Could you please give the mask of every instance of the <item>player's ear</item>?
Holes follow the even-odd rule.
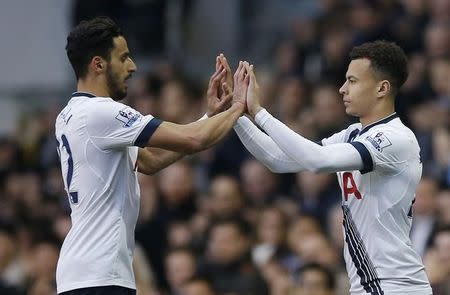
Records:
[[[391,83],[387,80],[383,80],[378,83],[377,92],[377,96],[379,97],[383,97],[389,94],[391,90]]]
[[[105,68],[105,61],[99,56],[94,56],[91,61],[90,66],[91,68],[94,72],[98,73],[102,72]]]

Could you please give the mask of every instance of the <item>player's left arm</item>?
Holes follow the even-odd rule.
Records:
[[[360,170],[365,168],[366,162],[370,162],[370,153],[366,150],[361,152],[350,143],[339,143],[322,146],[296,133],[280,121],[275,118],[264,109],[261,109],[255,117],[255,120],[287,156],[296,161],[298,164],[299,171],[328,172],[328,173],[342,171]]]
[[[360,155],[359,151],[350,144],[346,143],[341,143],[331,144],[323,146],[311,141],[296,133],[261,107],[259,100],[259,87],[253,69],[251,65],[249,69],[250,81],[247,96],[247,105],[250,115],[254,116],[256,122],[289,158],[297,162],[298,171],[306,170],[316,172],[333,172],[355,170],[361,170],[364,166],[364,158]]]
[[[138,171],[145,174],[150,175],[154,174],[163,169],[182,158],[185,154],[170,151],[162,149],[156,148],[144,147],[146,148],[139,148],[138,152],[137,163]]]
[[[151,147],[145,147],[143,148],[139,148],[137,161],[138,171],[147,175],[153,174],[163,169],[182,158],[187,154]],[[206,115],[199,119],[199,121],[215,115],[223,111],[225,106],[231,102],[232,93],[227,93],[218,97],[218,90],[212,78],[209,83],[206,95],[207,99],[208,111]],[[219,59],[224,59],[223,53],[216,58],[216,71],[220,70],[220,63]],[[224,88],[229,81],[224,80],[222,85]],[[227,64],[229,70],[228,64]]]

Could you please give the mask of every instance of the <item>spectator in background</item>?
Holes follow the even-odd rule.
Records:
[[[318,219],[319,223],[325,225],[328,212],[333,205],[339,202],[340,193],[336,183],[335,177],[333,175],[324,173],[316,173],[308,171],[304,171],[302,172],[296,173],[295,194],[297,197],[300,205],[299,207],[302,213],[305,214],[310,215]]]
[[[433,233],[438,225],[438,221],[436,219],[436,213],[437,209],[436,196],[439,191],[439,185],[434,179],[425,177],[419,182],[416,192],[416,198],[413,207],[413,213],[414,217],[412,222],[412,226],[410,234],[412,245],[419,255],[423,256],[430,245],[432,241]]]
[[[61,245],[59,241],[52,237],[47,239],[35,242],[31,249],[28,265],[28,279],[29,283],[27,294],[32,295],[39,295],[56,294],[56,282],[54,276],[56,272],[56,268],[59,255],[59,250]]]
[[[239,181],[235,178],[231,176],[223,175],[218,175],[211,180],[209,193],[209,197],[207,202],[211,215],[212,220],[228,218],[239,217],[242,212],[244,204],[243,196]]]
[[[256,267],[251,260],[250,251],[251,239],[247,225],[241,221],[236,219],[227,219],[229,220],[218,221],[211,226],[208,237],[206,254],[203,261],[199,267],[199,273],[210,280],[215,290],[220,294],[234,293],[238,295],[255,294],[267,295],[268,291],[265,283]]]
[[[297,294],[320,295],[334,295],[336,290],[335,288],[336,284],[335,279],[332,272],[319,264],[315,263],[311,263],[303,266],[299,271],[298,277],[299,293]]]
[[[427,268],[428,274],[433,290],[433,294],[438,295],[443,295],[448,294],[448,290],[450,290],[450,228],[448,225],[438,229],[434,236],[433,243],[433,247],[429,250],[425,256],[424,261]]]
[[[278,177],[267,169],[265,166],[255,159],[249,159],[242,164],[240,173],[242,182],[242,188],[249,206],[255,208],[260,208],[274,200],[276,197],[278,181]]]
[[[18,232],[17,225],[11,220],[7,221],[2,219],[0,222],[0,294],[14,295],[22,293],[25,280],[26,277],[24,261],[20,258],[19,248],[16,246],[18,242]]]
[[[182,295],[214,295],[216,294],[213,289],[210,282],[206,279],[201,277],[194,277],[189,280],[182,286],[182,291],[183,289]]]
[[[256,229],[256,240],[252,252],[253,261],[258,265],[262,265],[271,260],[278,262],[287,256],[287,248],[285,243],[287,234],[287,218],[281,209],[274,207],[267,207],[262,209],[260,213],[255,227]]]
[[[162,118],[166,118],[166,120],[174,122],[181,124],[185,124],[191,122],[195,120],[196,113],[196,109],[195,104],[198,103],[193,100],[191,96],[190,92],[186,85],[180,80],[172,80],[174,81],[169,81],[162,86],[160,95],[159,104],[160,113]]]
[[[299,77],[292,76],[281,80],[278,91],[277,108],[276,113],[285,120],[287,124],[295,128],[299,111],[307,104],[307,89],[304,81]]]
[[[314,89],[312,93],[312,105],[314,125],[318,132],[315,138],[318,140],[336,132],[340,130],[349,123],[349,119],[345,114],[345,109],[342,104],[341,98],[338,94],[337,87],[331,84],[318,84]]]
[[[448,21],[435,21],[428,24],[425,31],[424,38],[425,51],[428,57],[432,59],[437,58],[442,58],[447,56],[450,52],[450,33]]]
[[[317,220],[313,217],[305,215],[297,215],[291,222],[288,227],[287,236],[287,246],[290,251],[290,255],[281,261],[282,265],[291,273],[295,273],[305,262],[303,261],[301,256],[299,256],[297,251],[299,243],[302,242],[297,238],[302,236],[302,240],[307,240],[311,236],[318,234],[321,234],[322,229],[320,225]]]
[[[197,271],[196,257],[192,250],[188,248],[174,248],[167,253],[165,257],[165,265],[166,277],[168,282],[170,295],[184,295],[183,289],[185,284],[194,277]]]
[[[271,259],[258,266],[260,267],[261,273],[269,288],[271,295],[281,295],[290,294],[289,292],[293,289],[294,283],[291,275],[286,268],[285,268],[279,263],[275,259]]]
[[[441,226],[450,225],[450,189],[444,189],[439,192],[439,193],[437,197],[437,209],[438,215],[437,217],[439,222]]]

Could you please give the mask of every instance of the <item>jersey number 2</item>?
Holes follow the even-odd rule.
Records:
[[[67,189],[69,193],[69,198],[72,203],[77,204],[78,202],[78,192],[71,192],[70,189],[70,185],[72,180],[73,174],[73,170],[74,168],[72,154],[70,146],[66,136],[64,134],[61,136],[62,144],[62,145],[65,149],[68,155],[68,166],[67,173],[66,177]]]

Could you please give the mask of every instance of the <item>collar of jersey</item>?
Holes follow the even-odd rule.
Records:
[[[87,97],[91,98],[96,97],[96,96],[90,93],[86,92],[75,92],[72,94],[72,98],[75,97]]]
[[[394,113],[380,120],[368,125],[359,132],[359,136],[360,135],[366,132],[371,128],[377,125],[384,124],[396,118],[398,118],[398,116],[396,112],[394,112]]]

